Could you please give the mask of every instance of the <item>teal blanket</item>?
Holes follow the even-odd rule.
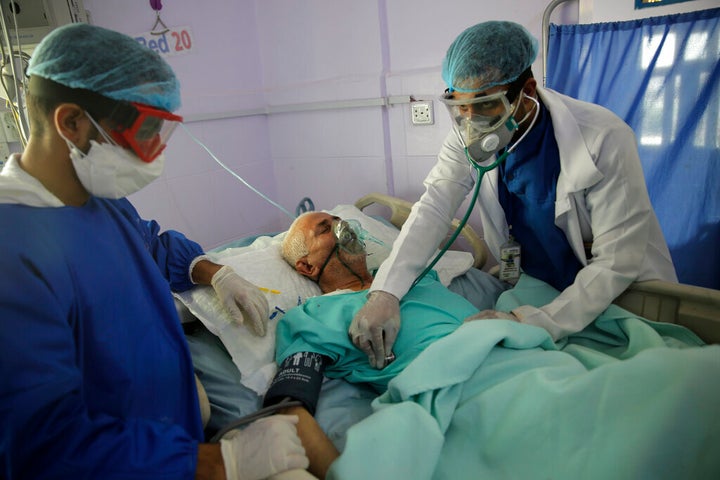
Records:
[[[651,323],[612,305],[591,327],[557,344],[540,328],[503,320],[483,320],[465,324],[453,333],[432,344],[389,384],[388,390],[373,402],[374,413],[349,429],[343,454],[332,464],[328,479],[519,479],[548,478],[559,479],[720,478],[720,345],[706,346],[690,331],[675,325]],[[524,276],[515,288],[502,295],[496,308],[503,311],[521,304],[543,305],[558,293],[551,286]]]

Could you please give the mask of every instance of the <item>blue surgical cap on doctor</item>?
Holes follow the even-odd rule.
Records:
[[[522,26],[514,22],[502,21],[488,21],[469,27],[456,38],[449,48],[443,62],[442,77],[450,91],[467,92],[479,92],[495,86],[507,84],[517,79],[536,59],[538,50],[538,41]]]
[[[32,54],[27,72],[29,76],[37,75],[68,87],[89,90],[115,100],[140,103],[171,112],[179,108],[181,103],[179,82],[171,68],[159,54],[126,35],[109,29],[82,23],[76,23],[60,27],[52,31],[41,41]]]

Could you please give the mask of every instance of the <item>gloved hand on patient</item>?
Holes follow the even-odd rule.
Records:
[[[299,469],[307,469],[310,464],[297,432],[296,424],[299,418],[295,415],[282,415],[278,414],[259,419],[242,430],[238,429],[232,430],[220,440],[221,450],[227,479],[257,480],[265,479],[281,472]]]
[[[251,332],[258,336],[266,335],[269,310],[267,299],[258,287],[239,276],[230,266],[225,265],[212,276],[211,284],[217,294],[220,301],[230,315],[234,322],[246,325]]]
[[[353,344],[368,355],[369,364],[374,368],[382,369],[393,359],[392,348],[400,328],[400,313],[399,300],[392,294],[382,291],[374,291],[369,294],[367,302],[358,312],[353,319],[348,332]]]
[[[505,312],[493,310],[484,310],[468,317],[464,321],[465,323],[471,321],[489,319],[505,319],[520,322],[519,318],[511,312]]]

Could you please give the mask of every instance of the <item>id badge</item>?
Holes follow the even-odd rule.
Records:
[[[510,236],[507,242],[500,247],[499,279],[509,283],[514,284],[518,281],[521,269],[521,248],[520,244],[516,242],[512,236]]]

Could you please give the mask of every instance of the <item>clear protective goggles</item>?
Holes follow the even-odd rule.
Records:
[[[513,114],[513,108],[506,95],[508,91],[502,91],[491,94],[478,96],[473,98],[454,99],[452,92],[447,92],[440,97],[440,101],[446,106],[454,123],[461,132],[470,129],[477,133],[485,133],[494,131],[502,125]]]
[[[170,137],[177,125],[183,121],[182,117],[160,109],[137,103],[130,103],[133,113],[128,121],[118,123],[116,127],[112,129],[110,133],[113,140],[123,147],[132,149],[142,161],[149,163],[159,156],[165,148]]]

